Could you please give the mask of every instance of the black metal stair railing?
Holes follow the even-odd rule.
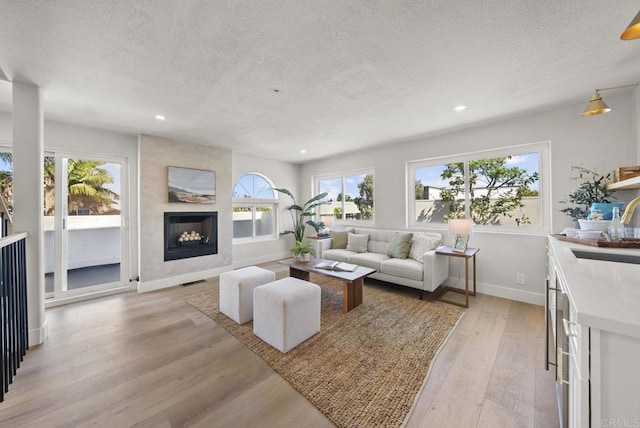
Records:
[[[0,349],[2,360],[0,378],[2,385],[0,385],[0,401],[4,401],[4,397],[28,349],[27,293],[26,268],[26,233],[17,233],[5,238],[0,238],[0,318],[1,322],[0,337]]]

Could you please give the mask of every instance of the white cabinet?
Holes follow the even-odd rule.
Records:
[[[638,307],[637,298],[640,294],[640,270],[633,272],[631,281],[626,280],[616,284],[609,279],[608,288],[601,287],[603,283],[598,281],[591,283],[583,276],[578,282],[574,273],[589,270],[596,273],[604,271],[608,272],[604,264],[609,262],[575,260],[570,258],[571,254],[565,243],[559,244],[552,242],[550,237],[549,248],[549,278],[554,280],[555,288],[563,291],[568,296],[568,305],[559,298],[557,316],[558,332],[564,332],[558,343],[567,343],[568,358],[559,359],[558,373],[564,372],[564,376],[558,376],[558,388],[564,380],[568,382],[568,394],[565,398],[567,402],[568,426],[572,428],[595,427],[640,427],[640,338],[634,329],[638,322],[625,314],[636,313]],[[590,301],[584,297],[592,290],[594,294],[593,299],[599,305],[591,305],[602,309],[600,313],[591,312],[589,317],[584,317],[584,309]],[[608,292],[619,292],[622,297],[614,301]],[[584,319],[593,321],[581,321],[581,310]],[[626,318],[628,322],[618,322]]]
[[[549,262],[551,268],[550,277],[554,279],[557,297],[557,333],[556,342],[557,384],[556,388],[560,391],[558,404],[562,412],[566,412],[567,425],[571,428],[588,427],[590,403],[589,387],[590,383],[589,358],[589,328],[581,325],[577,321],[577,311],[557,260],[551,255]],[[552,308],[552,301],[548,306]],[[563,389],[569,392],[564,394]]]
[[[565,336],[569,343],[568,349],[569,355],[568,379],[569,383],[568,412],[569,427],[583,427],[588,426],[590,402],[589,391],[590,381],[589,358],[590,351],[589,348],[589,329],[582,326],[576,322],[576,313],[574,304],[569,300],[569,310],[568,319],[562,320]],[[567,293],[566,284],[561,283],[563,290]]]
[[[590,328],[591,340],[590,354],[591,358],[591,368],[590,372],[592,387],[592,410],[591,427],[605,426],[640,427],[640,340],[635,338],[598,329]]]

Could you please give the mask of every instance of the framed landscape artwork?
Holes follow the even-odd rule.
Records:
[[[168,166],[168,202],[210,204],[216,202],[216,190],[215,171],[187,168]]]

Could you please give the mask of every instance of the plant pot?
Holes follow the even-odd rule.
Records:
[[[310,259],[310,255],[309,253],[305,253],[295,257],[296,260],[302,262],[308,262]]]
[[[606,220],[595,220],[579,219],[580,228],[581,230],[600,231],[607,232],[610,221]]]

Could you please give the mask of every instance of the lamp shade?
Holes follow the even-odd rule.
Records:
[[[471,219],[449,219],[448,224],[449,232],[454,235],[471,235],[473,223]]]
[[[620,35],[620,39],[625,40],[629,40],[636,39],[640,38],[640,13],[639,11],[624,32]]]
[[[594,90],[592,97],[588,105],[585,109],[581,116],[589,116],[601,114],[611,111],[611,109],[603,102],[601,98],[598,90]]]

